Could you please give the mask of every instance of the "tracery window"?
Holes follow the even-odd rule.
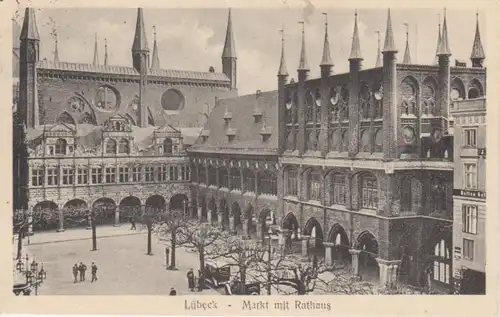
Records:
[[[360,197],[361,207],[368,209],[377,209],[378,199],[378,191],[377,182],[376,178],[372,175],[368,174],[361,175],[360,186],[361,184]]]
[[[450,284],[451,267],[450,262],[451,258],[450,255],[449,246],[447,242],[443,239],[435,245],[434,252],[435,259],[433,269],[433,280],[446,284]]]
[[[322,201],[323,196],[322,193],[322,177],[320,172],[315,170],[311,170],[308,174],[307,189],[307,196],[309,200]]]
[[[345,205],[345,176],[339,173],[335,173],[331,175],[330,194],[330,202],[333,206],[333,204],[340,205]]]
[[[58,155],[66,155],[67,148],[67,144],[66,140],[62,139],[58,139],[55,144],[55,154]]]

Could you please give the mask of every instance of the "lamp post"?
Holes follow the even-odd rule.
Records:
[[[27,263],[25,265],[20,259],[16,265],[16,269],[26,277],[26,286],[30,288],[35,288],[35,295],[38,295],[38,287],[43,283],[47,276],[47,273],[43,267],[43,263],[39,264],[34,258],[30,265],[28,254],[25,258]],[[20,292],[16,293],[17,296]]]
[[[272,235],[273,231],[272,231],[271,227],[269,227],[268,234],[268,256],[267,275],[267,295],[271,295],[271,277],[272,279],[271,272],[271,263],[272,259],[271,254],[273,250],[272,249]]]

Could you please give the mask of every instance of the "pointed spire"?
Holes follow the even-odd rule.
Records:
[[[35,9],[33,8],[26,8],[25,10],[25,14],[23,24],[21,31],[20,38],[21,39],[40,40],[40,38],[37,26],[35,14]]]
[[[331,59],[330,47],[328,35],[328,20],[327,13],[323,13],[325,16],[325,32],[324,43],[322,59],[320,65],[321,66],[332,66],[333,64],[332,60]]]
[[[154,40],[153,48],[152,61],[151,68],[154,69],[160,69],[160,65],[159,56],[156,37],[156,28],[157,27],[153,26]]]
[[[284,27],[283,26],[281,30],[280,30],[282,39],[281,37],[282,46],[280,63],[278,72],[278,76],[288,76],[288,71],[286,65],[285,55],[284,42]]]
[[[406,46],[403,60],[403,64],[411,64],[411,60],[409,44],[409,25],[408,23],[404,23],[404,24],[406,27]]]
[[[95,46],[94,50],[93,65],[99,65],[99,59],[98,50],[98,46],[97,33],[95,33]]]
[[[300,71],[309,71],[309,67],[307,61],[306,51],[305,40],[305,28],[303,20],[302,22],[301,20],[300,24],[302,24],[302,44],[301,48],[299,64],[298,69]]]
[[[351,51],[350,55],[349,60],[361,60],[363,59],[361,53],[359,37],[358,30],[357,15],[358,17],[357,10],[356,8],[355,13],[355,17],[353,34]]]
[[[438,51],[437,56],[446,55],[448,56],[452,54],[451,53],[449,46],[448,39],[447,25],[446,16],[446,9],[444,9],[444,16],[442,33],[441,42]]]
[[[480,14],[476,13],[476,28],[473,46],[471,54],[471,57],[470,57],[474,64],[476,60],[479,61],[483,61],[481,60],[485,59],[485,55],[481,40],[479,28],[479,15]]]
[[[230,7],[228,14],[228,21],[227,25],[225,42],[222,54],[222,58],[236,58],[235,42],[234,40],[232,26],[232,22],[231,9]]]
[[[59,62],[58,44],[57,32],[55,35],[55,41],[54,58],[54,62]]]
[[[104,42],[105,40],[105,46],[104,61],[104,65],[107,66],[108,64],[108,49],[107,40],[105,37]]]
[[[375,67],[382,67],[381,56],[380,39],[380,31],[378,30],[376,31],[377,35],[377,44],[378,42],[377,49],[377,54]]]
[[[441,34],[441,27],[440,14],[438,14],[438,39],[436,48],[435,59],[435,64],[438,64],[438,57],[439,47],[440,49],[442,39]]]
[[[395,45],[392,27],[391,14],[390,9],[388,9],[387,24],[386,29],[385,40],[383,50],[383,52],[391,52],[396,53],[397,49]]]
[[[143,10],[142,8],[138,8],[137,14],[137,18],[135,32],[134,41],[132,47],[132,51],[149,51],[148,43],[144,23]]]

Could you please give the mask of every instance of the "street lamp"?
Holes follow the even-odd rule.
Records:
[[[40,265],[34,258],[30,265],[29,262],[29,257],[27,254],[25,258],[27,263],[25,265],[20,259],[16,265],[16,269],[26,277],[26,282],[25,286],[35,289],[35,295],[38,295],[38,288],[44,281],[47,277],[47,273],[43,267],[43,263]],[[16,295],[20,293],[15,291]],[[16,285],[14,288],[16,289]]]
[[[273,250],[272,249],[272,237],[273,231],[271,227],[269,227],[268,232],[268,256],[267,275],[267,295],[271,295],[271,263],[272,259],[271,254]]]

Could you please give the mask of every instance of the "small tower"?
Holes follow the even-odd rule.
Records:
[[[363,58],[361,53],[357,19],[358,17],[357,9],[356,9],[354,18],[354,27],[352,41],[351,52],[349,58],[349,105],[348,103],[349,111],[349,140],[350,138],[349,147],[349,157],[354,157],[359,151],[359,146],[360,128],[359,124],[360,118],[359,102],[360,86],[359,74]]]
[[[481,40],[479,28],[479,20],[478,13],[476,13],[476,27],[474,40],[470,59],[472,63],[472,67],[475,67],[482,68],[485,57],[485,55]]]
[[[94,49],[93,64],[94,65],[96,66],[99,65],[99,61],[98,46],[97,33],[95,33],[95,45]]]
[[[19,95],[18,110],[21,121],[25,124],[27,128],[34,128],[40,124],[39,116],[38,101],[36,82],[36,64],[39,60],[39,46],[40,38],[36,22],[35,11],[33,8],[25,8],[25,14],[20,36],[20,66]]]
[[[105,38],[104,41],[105,41],[104,52],[104,65],[107,66],[108,64],[108,51],[107,38]]]
[[[59,62],[58,44],[58,41],[57,32],[55,35],[55,40],[54,57],[54,62]]]
[[[298,23],[302,24],[302,42],[300,54],[299,63],[297,70],[298,74],[297,95],[298,101],[297,99],[298,107],[297,111],[298,113],[298,119],[299,129],[297,134],[296,145],[299,155],[302,155],[306,150],[306,113],[307,109],[306,100],[306,96],[305,81],[307,80],[308,74],[310,70],[308,65],[306,53],[305,34],[305,26],[303,21]]]
[[[448,42],[447,21],[446,13],[446,9],[444,9],[444,16],[442,32],[441,41],[440,45],[438,49],[439,68],[438,79],[439,89],[438,87],[439,94],[438,103],[440,108],[441,120],[441,127],[434,126],[433,129],[441,129],[441,133],[447,132],[448,124],[446,120],[448,117],[450,102],[450,84],[451,78],[450,61],[451,53]]]
[[[279,141],[279,150],[281,154],[285,151],[286,141],[286,105],[285,86],[287,82],[288,74],[286,63],[285,55],[284,38],[284,28],[280,29],[281,35],[281,55],[279,69],[277,74],[278,80],[278,102],[279,106],[278,110],[279,116],[279,133],[278,137]]]
[[[438,56],[439,46],[440,48],[441,42],[441,25],[440,14],[438,14],[438,36],[436,50],[434,62],[437,65],[439,61]]]
[[[320,150],[323,157],[328,153],[328,110],[329,100],[330,94],[329,79],[333,65],[331,57],[329,40],[328,33],[328,18],[327,13],[322,13],[325,17],[325,32],[323,50],[322,59],[320,64],[321,74],[321,101],[320,114],[316,114],[320,116],[319,150]],[[318,109],[316,106],[316,112]]]
[[[396,64],[397,60],[396,55],[398,51],[395,45],[392,27],[391,15],[390,8],[388,11],[386,31],[384,45],[382,53],[383,55],[383,136],[383,153],[384,159],[395,159],[397,156],[398,121],[397,116],[397,102],[396,98],[397,90],[397,71]]]
[[[404,24],[406,28],[406,46],[404,55],[403,60],[403,64],[411,64],[411,58],[409,44],[409,25],[408,23],[404,23]]]
[[[140,77],[139,88],[139,127],[148,127],[148,115],[147,106],[145,103],[145,98],[147,81],[147,77],[149,65],[149,51],[145,28],[144,26],[143,9],[138,7],[136,26],[134,40],[132,47],[133,66],[139,73]]]
[[[237,59],[236,54],[234,36],[233,38],[232,22],[231,9],[229,9],[228,16],[228,20],[227,25],[225,42],[222,54],[222,71],[231,81],[231,89],[237,89]]]
[[[156,35],[156,28],[157,27],[153,26],[153,33],[154,37],[153,50],[151,66],[152,69],[160,69],[159,53],[158,50]]]
[[[382,65],[381,56],[380,39],[380,31],[378,30],[376,31],[377,35],[377,55],[376,60],[375,67],[381,67]]]

